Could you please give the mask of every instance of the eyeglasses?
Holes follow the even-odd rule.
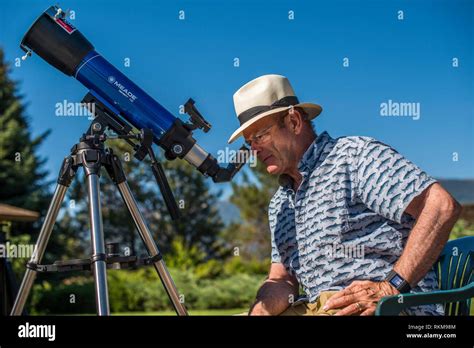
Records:
[[[259,145],[266,143],[270,138],[270,131],[276,124],[270,125],[272,126],[267,127],[257,134],[245,141],[246,144],[251,148],[252,144]]]

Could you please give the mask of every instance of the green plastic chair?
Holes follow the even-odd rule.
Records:
[[[403,310],[410,307],[415,306],[431,304],[444,303],[445,316],[466,316],[470,315],[471,298],[474,298],[474,236],[469,236],[454,240],[448,241],[438,260],[434,265],[434,269],[438,278],[439,286],[439,290],[425,293],[407,294],[403,295],[402,301],[399,301],[401,295],[388,296],[381,299],[378,304],[375,315],[397,315]]]

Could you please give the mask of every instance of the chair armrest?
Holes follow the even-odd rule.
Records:
[[[405,294],[383,297],[378,303],[375,315],[397,315],[404,309],[414,306],[441,303],[447,303],[465,300],[474,296],[474,281],[466,286],[456,289],[409,294]]]

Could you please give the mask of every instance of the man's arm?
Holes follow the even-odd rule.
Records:
[[[394,270],[402,276],[413,287],[425,276],[439,256],[449,237],[450,232],[462,210],[458,202],[438,184],[434,183],[426,189],[418,196],[412,200],[405,210],[405,212],[416,218],[416,222],[410,233],[407,243],[400,258],[394,266]],[[397,294],[399,292],[387,282],[355,281],[345,289],[336,294],[328,300],[324,309],[343,308],[335,315],[349,315],[353,314],[366,315],[373,315],[378,301],[385,296]]]
[[[404,211],[415,218],[416,222],[409,236],[407,243],[401,256],[395,265],[394,270],[413,286],[417,284],[427,273],[439,256],[444,246],[449,238],[450,231],[459,217],[462,209],[459,203],[446,191],[436,182],[414,199]]]
[[[263,284],[257,292],[256,301],[251,308],[248,315],[278,315],[288,308],[292,298],[294,299],[298,296],[299,286],[298,282],[295,277],[289,274],[282,263],[272,263],[270,269],[268,279]]]

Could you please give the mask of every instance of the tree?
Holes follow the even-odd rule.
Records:
[[[47,190],[48,185],[46,181],[47,171],[43,169],[46,159],[39,157],[36,153],[38,148],[51,131],[47,130],[32,140],[28,119],[25,115],[25,106],[22,102],[22,96],[18,95],[17,83],[9,78],[10,69],[4,60],[4,51],[0,49],[0,188],[0,202],[36,211],[43,212],[45,204],[49,197]]]
[[[48,172],[43,168],[46,160],[37,155],[38,148],[47,137],[50,132],[49,129],[33,139],[30,130],[29,120],[25,113],[25,105],[22,101],[23,97],[18,93],[18,83],[10,78],[11,69],[4,59],[4,52],[0,48],[0,189],[0,202],[35,211],[44,217],[50,197],[48,190],[49,184],[46,180]],[[33,243],[38,233],[42,218],[33,223],[19,222],[13,222],[10,229],[9,242],[15,244],[26,244]],[[17,278],[25,271],[25,260],[20,258],[11,259]]]
[[[268,215],[268,208],[271,198],[278,188],[277,178],[268,174],[264,166],[259,162],[252,172],[254,177],[253,181],[247,173],[243,172],[243,183],[240,185],[236,183],[232,183],[232,188],[233,192],[230,201],[239,208],[242,221],[240,224],[232,224],[227,228],[226,235],[226,239],[231,243],[239,247],[240,255],[247,259],[251,259],[255,257],[260,260],[269,259],[271,248]]]

